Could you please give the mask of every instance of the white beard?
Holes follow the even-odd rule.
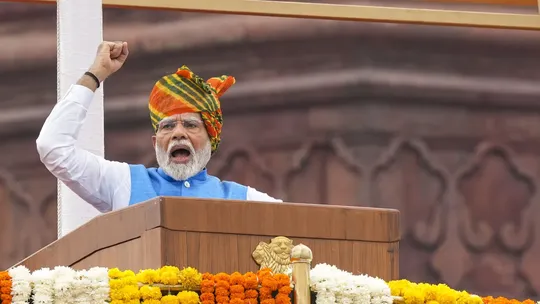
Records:
[[[206,144],[200,151],[195,151],[193,145],[187,140],[179,140],[175,141],[171,141],[166,152],[156,144],[155,150],[156,152],[156,157],[158,164],[166,174],[176,180],[185,180],[197,174],[205,168],[211,156],[211,145],[209,140]],[[171,153],[171,148],[177,144],[186,145],[190,150],[191,159],[185,164],[179,164],[172,162],[170,157]]]

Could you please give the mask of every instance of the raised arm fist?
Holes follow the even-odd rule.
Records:
[[[96,58],[89,71],[96,75],[100,81],[104,81],[108,77],[117,71],[122,67],[128,56],[129,52],[127,42],[112,42],[104,41],[99,45],[97,54]]]

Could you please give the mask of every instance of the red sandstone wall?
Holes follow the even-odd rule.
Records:
[[[401,275],[415,281],[443,282],[481,294],[499,294],[511,296],[535,296],[540,290],[540,277],[537,270],[540,242],[538,234],[540,163],[540,90],[536,84],[540,78],[538,57],[539,35],[534,33],[463,29],[305,21],[244,17],[208,16],[151,12],[108,10],[105,14],[107,39],[127,39],[134,46],[128,66],[106,84],[106,155],[110,159],[149,164],[154,163],[145,100],[155,79],[185,63],[206,77],[224,73],[236,75],[238,84],[223,101],[225,119],[224,144],[209,168],[215,175],[250,185],[288,201],[399,208],[402,212]],[[54,8],[0,4],[0,44],[4,49],[0,54],[0,143],[0,245],[0,268],[8,266],[54,240],[56,234],[55,181],[39,162],[34,143],[41,125],[56,100]],[[211,31],[218,23],[229,30],[228,35]]]

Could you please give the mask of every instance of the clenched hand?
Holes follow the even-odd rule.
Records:
[[[112,42],[104,41],[99,45],[96,57],[94,62],[90,68],[89,71],[98,77],[101,82],[117,71],[122,67],[126,60],[129,54],[128,46],[127,42]]]

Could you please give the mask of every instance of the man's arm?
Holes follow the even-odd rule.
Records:
[[[127,56],[127,44],[104,42],[100,47],[96,61],[89,71],[97,77],[99,82],[87,75],[81,77],[77,84],[71,87],[61,102],[56,105],[45,122],[36,143],[40,159],[51,173],[64,183],[79,196],[102,212],[106,212],[128,206],[131,184],[129,166],[125,163],[114,162],[108,161],[92,153],[76,147],[77,137],[86,117],[87,112],[99,83],[120,68],[121,64],[111,68],[106,59],[110,57],[109,61],[114,61],[124,55],[122,63]]]

